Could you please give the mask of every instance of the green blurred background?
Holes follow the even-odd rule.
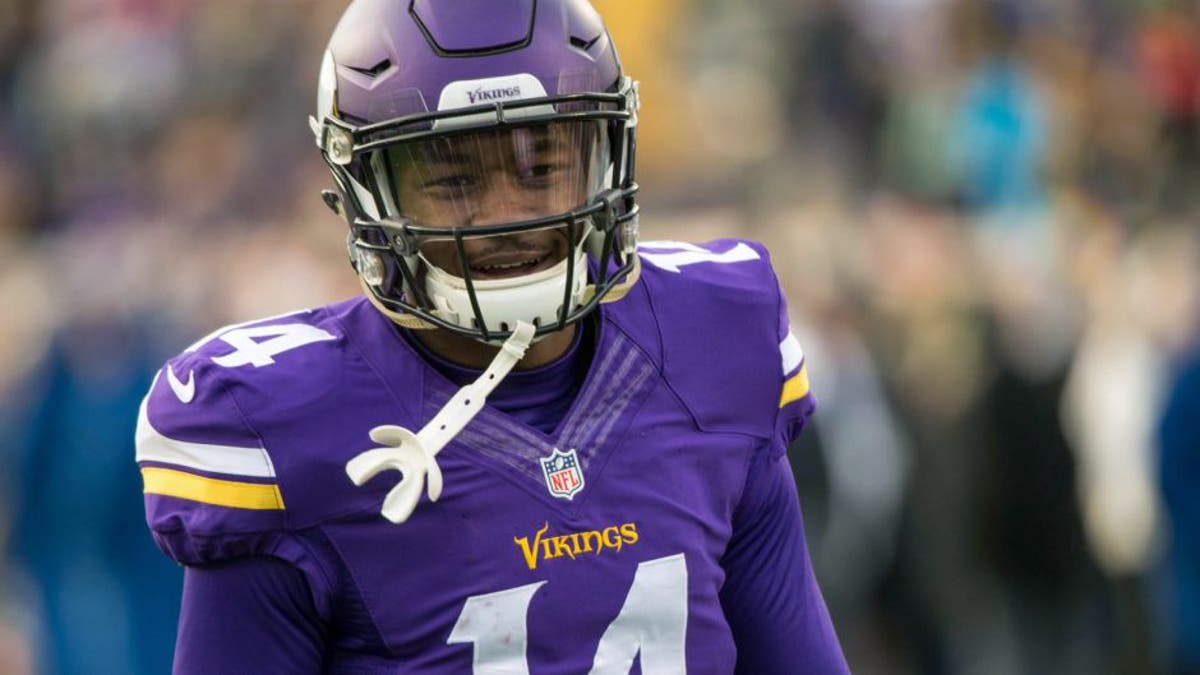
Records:
[[[817,572],[855,673],[1200,673],[1200,366],[1196,365],[1200,204],[1200,2],[1113,0],[598,0],[629,73],[642,82],[639,175],[644,239],[756,238],[769,244],[809,360],[819,417],[792,451]],[[0,673],[162,673],[169,669],[181,572],[156,551],[145,530],[132,439],[138,403],[161,361],[219,325],[340,299],[359,290],[345,259],[343,224],[322,206],[317,192],[330,184],[307,129],[321,53],[344,2],[330,0],[0,0],[0,648]]]

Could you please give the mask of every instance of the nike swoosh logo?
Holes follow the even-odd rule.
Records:
[[[187,404],[193,400],[195,393],[195,385],[194,372],[189,370],[186,383],[180,381],[175,374],[172,367],[169,364],[166,369],[168,383],[175,395],[182,403]]]

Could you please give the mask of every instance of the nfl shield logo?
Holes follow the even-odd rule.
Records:
[[[562,452],[556,448],[549,457],[539,459],[549,492],[553,496],[569,500],[584,487],[584,478],[579,466],[576,450],[572,449],[567,452]]]

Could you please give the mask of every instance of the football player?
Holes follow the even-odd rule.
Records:
[[[785,450],[814,410],[802,351],[788,327],[786,307],[765,250],[753,243],[730,240],[701,244],[639,243],[634,165],[639,89],[623,72],[606,28],[585,0],[355,0],[336,27],[320,70],[314,138],[336,186],[323,197],[348,222],[348,253],[364,294],[342,303],[220,329],[165,364],[141,408],[137,441],[149,526],[160,548],[186,568],[175,668],[178,673],[780,673],[848,672],[806,551],[800,511]]]

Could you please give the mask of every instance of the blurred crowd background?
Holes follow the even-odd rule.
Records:
[[[818,574],[853,670],[861,674],[1200,673],[1200,181],[1200,2],[1157,0],[598,0],[629,72],[642,82],[639,174],[644,239],[756,238],[769,244],[805,346],[820,411],[792,453]],[[330,0],[1,0],[0,5],[0,522],[0,673],[163,673],[169,669],[181,572],[155,549],[144,527],[132,439],[138,403],[161,361],[217,326],[348,297],[359,288],[345,260],[343,226],[317,196],[330,183],[307,129],[322,49],[345,3]]]

